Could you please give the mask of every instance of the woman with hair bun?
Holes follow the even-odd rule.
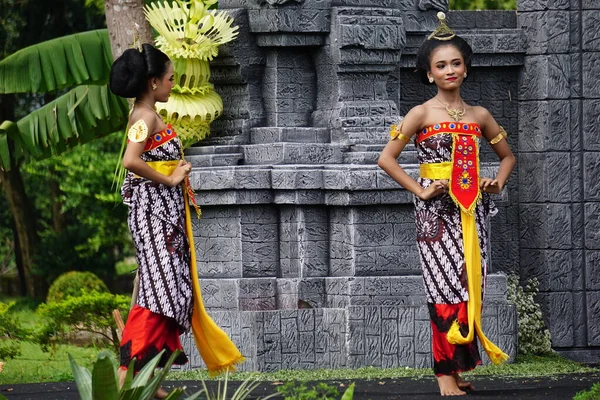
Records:
[[[434,370],[442,396],[466,395],[465,390],[473,390],[473,384],[461,380],[460,373],[471,370],[481,363],[477,342],[479,341],[493,363],[501,363],[509,357],[486,337],[481,328],[481,311],[487,261],[487,218],[498,212],[489,195],[501,193],[516,163],[506,140],[506,133],[485,107],[469,105],[461,98],[460,88],[469,73],[472,52],[471,47],[446,25],[444,13],[437,13],[441,24],[425,41],[417,55],[417,72],[422,83],[437,86],[437,94],[426,102],[411,109],[399,123],[391,127],[391,139],[380,155],[378,165],[399,184],[414,194],[417,241],[432,329],[432,347]],[[480,177],[479,172],[479,146],[482,139],[489,143],[501,162],[495,178]],[[396,159],[413,137],[420,166],[420,176],[416,181],[400,167]]]
[[[133,368],[136,373],[156,355],[165,350],[159,366],[163,365],[174,351],[183,351],[179,336],[192,328],[200,352],[210,372],[227,369],[243,359],[237,348],[205,312],[200,295],[187,197],[190,193],[185,181],[192,168],[191,164],[184,161],[182,145],[171,125],[165,124],[155,109],[155,102],[166,102],[174,85],[173,65],[165,54],[150,44],[143,44],[142,50],[128,49],[111,66],[109,86],[112,92],[120,96],[135,99],[128,123],[127,134],[128,141],[122,163],[128,171],[121,192],[124,202],[129,208],[128,223],[136,250],[136,260],[138,265],[139,289],[135,305],[131,309],[122,335],[119,376],[122,384],[131,361],[135,359]],[[175,360],[176,365],[187,362],[187,356],[182,352]],[[159,399],[168,395],[161,387],[156,394]]]

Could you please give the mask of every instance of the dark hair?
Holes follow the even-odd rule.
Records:
[[[461,54],[468,70],[471,66],[471,60],[473,52],[469,44],[462,38],[456,35],[451,40],[439,40],[434,38],[428,39],[422,44],[417,54],[416,61],[416,71],[421,82],[425,84],[434,84],[429,82],[426,72],[430,71],[431,56],[434,50],[443,46],[454,46]]]
[[[122,97],[129,98],[137,97],[146,90],[148,79],[156,77],[162,78],[167,70],[167,65],[170,61],[168,56],[150,44],[143,44],[141,53],[138,49],[128,49],[119,57],[115,61],[111,67],[109,81],[109,88],[115,94]]]

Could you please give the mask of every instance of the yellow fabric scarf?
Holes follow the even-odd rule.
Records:
[[[469,344],[473,341],[475,332],[493,364],[500,364],[510,357],[488,339],[483,332],[481,326],[482,298],[482,275],[481,256],[476,224],[476,219],[474,213],[467,213],[461,208],[461,220],[465,261],[467,272],[469,298],[468,303],[468,324],[469,330],[466,338],[460,333],[458,321],[454,321],[446,336],[449,343],[457,345]],[[420,165],[420,177],[435,180],[450,180],[453,166],[451,162],[441,162],[443,163],[425,164]]]
[[[191,277],[193,289],[193,300],[192,331],[199,352],[210,374],[214,375],[229,370],[235,369],[235,365],[244,361],[242,354],[224,331],[216,325],[206,311],[202,298],[198,275],[189,201],[187,188],[183,187],[186,218],[186,231],[190,247],[191,263]],[[168,161],[146,162],[149,166],[158,172],[170,176],[178,164],[179,160]],[[185,179],[181,185],[185,186]]]

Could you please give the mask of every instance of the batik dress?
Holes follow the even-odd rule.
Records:
[[[451,344],[446,336],[452,325],[457,320],[461,336],[466,336],[469,330],[467,306],[469,298],[469,294],[461,218],[461,209],[456,200],[448,192],[428,200],[423,200],[415,196],[415,217],[417,232],[417,243],[420,256],[423,278],[432,327],[432,351],[434,359],[434,371],[436,375],[450,375],[473,369],[481,361],[476,338],[465,344]],[[467,162],[474,175],[461,177],[461,184],[478,185],[478,152],[480,133],[479,125],[471,123],[467,124],[450,122],[442,122],[416,133],[415,143],[421,171],[441,165],[452,167],[462,163],[454,150],[457,144],[457,137],[469,136],[472,159],[465,160],[465,171],[467,171]],[[481,281],[484,285],[487,265],[488,241],[487,222],[488,216],[496,214],[497,210],[489,195],[478,192],[471,211],[474,215],[481,261]],[[425,178],[422,172],[418,182],[425,189],[436,179]],[[453,177],[447,176],[451,186]],[[392,130],[392,138],[397,133]]]
[[[162,350],[166,350],[161,365],[176,350],[182,350],[179,335],[186,332],[190,329],[193,304],[193,297],[190,267],[190,250],[186,230],[184,195],[182,186],[172,187],[149,180],[128,172],[122,188],[122,196],[125,204],[129,206],[128,223],[136,250],[136,258],[139,268],[139,291],[136,304],[129,314],[121,342],[121,367],[126,368],[135,356],[135,371],[139,371],[145,364]],[[181,142],[169,124],[165,129],[148,137],[141,159],[149,164],[181,160],[182,156]],[[180,364],[187,362],[187,358],[183,352],[174,363]]]

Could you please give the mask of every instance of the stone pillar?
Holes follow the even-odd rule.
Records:
[[[315,52],[315,64],[317,71],[317,84],[319,89],[317,97],[317,108],[313,115],[313,125],[331,127],[331,141],[348,144],[382,142],[386,137],[384,133],[398,116],[398,111],[394,102],[388,99],[386,84],[389,75],[395,68],[400,59],[401,51],[405,42],[404,24],[400,10],[380,1],[343,1],[339,0],[334,2],[331,18],[331,31],[325,46]]]
[[[525,64],[520,78],[519,105],[519,190],[521,276],[525,278],[537,277],[540,282],[541,300],[552,337],[553,347],[560,349],[600,345],[600,269],[598,262],[600,245],[598,233],[600,229],[600,179],[597,171],[600,165],[600,90],[598,66],[600,62],[600,3],[591,0],[549,1],[518,0],[518,24],[525,31],[527,38]],[[575,357],[599,360],[597,351],[594,356],[587,350],[581,353],[571,352]]]

